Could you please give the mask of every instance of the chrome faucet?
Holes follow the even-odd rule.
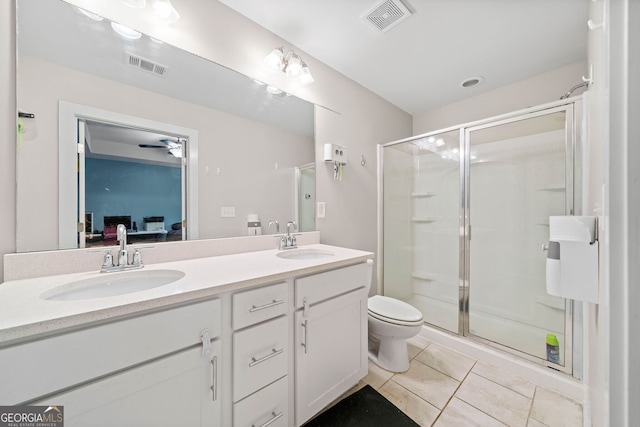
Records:
[[[102,273],[120,271],[131,269],[138,269],[144,267],[141,256],[140,249],[153,248],[153,246],[145,246],[135,247],[132,261],[130,264],[128,260],[127,239],[127,230],[125,224],[118,224],[116,238],[120,245],[118,253],[118,262],[116,265],[114,262],[113,256],[110,249],[105,253],[101,270]]]
[[[276,234],[279,234],[279,222],[276,220],[272,221],[271,220],[268,224],[268,228],[271,228],[272,225],[275,225],[276,229]]]
[[[128,255],[126,247],[127,243],[127,232],[125,224],[117,224],[117,240],[120,244],[120,247],[118,255],[118,266],[123,266],[123,267],[128,265]]]
[[[281,236],[279,247],[280,250],[291,249],[297,248],[296,236],[300,234],[291,234],[291,227],[295,232],[297,229],[297,225],[294,220],[287,223],[287,234]]]

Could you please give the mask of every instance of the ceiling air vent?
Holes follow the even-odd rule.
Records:
[[[149,60],[133,54],[125,52],[125,60],[126,64],[133,67],[153,74],[160,77],[166,77],[167,72],[168,74],[169,67]]]
[[[411,15],[411,11],[399,0],[386,0],[381,3],[377,4],[370,12],[363,16],[363,19],[375,29],[380,32],[386,32],[406,19]]]

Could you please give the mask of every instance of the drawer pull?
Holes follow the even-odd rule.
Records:
[[[263,362],[280,354],[283,353],[284,349],[277,350],[273,348],[271,353],[259,359],[257,359],[254,357],[252,357],[252,361],[249,365],[249,367],[252,367]]]
[[[254,305],[250,308],[249,312],[255,312],[264,309],[272,307],[284,303],[284,300],[274,300],[270,303],[269,303],[259,306]]]
[[[258,427],[266,427],[268,426],[280,418],[284,415],[284,412],[281,412],[277,414],[276,415],[275,411],[272,411],[272,418],[260,426]],[[255,427],[255,423],[254,425],[253,423],[251,427]]]

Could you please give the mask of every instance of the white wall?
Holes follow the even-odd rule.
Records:
[[[0,225],[0,254],[15,252],[15,235],[16,213],[15,205],[16,195],[15,165],[16,129],[15,76],[15,54],[16,32],[15,20],[16,12],[14,3],[10,1],[0,2],[0,93],[4,94],[0,98]],[[0,262],[0,278],[3,273],[3,266]]]
[[[604,354],[608,369],[604,376],[611,387],[598,388],[591,396],[592,405],[601,405],[609,411],[604,418],[605,424],[616,427],[637,425],[640,414],[640,336],[638,329],[640,321],[640,233],[640,146],[640,83],[637,78],[640,74],[640,4],[635,0],[604,0],[606,18],[604,30],[605,47],[602,51],[608,66],[601,78],[604,83],[603,91],[608,97],[608,109],[605,145],[605,190],[605,218],[609,249],[607,297],[610,304],[610,324],[599,325],[600,336],[608,335],[608,344],[597,352]]]
[[[582,82],[581,77],[587,75],[586,62],[578,62],[511,84],[502,87],[470,98],[419,114],[415,115],[413,125],[414,135],[445,128],[519,110],[532,106],[543,104],[557,100],[572,87]],[[582,92],[582,88],[573,93],[578,96]]]
[[[314,158],[313,139],[283,129],[168,97],[31,58],[21,56],[19,60],[18,107],[35,114],[35,119],[25,120],[25,126],[38,128],[35,137],[25,137],[17,156],[17,251],[49,250],[58,247],[58,164],[50,159],[58,159],[58,101],[62,100],[169,124],[196,129],[198,133],[199,181],[198,201],[199,238],[228,237],[246,235],[246,214],[257,213],[264,221],[277,220],[282,224],[294,218],[294,198],[293,193],[294,167],[312,162]],[[223,205],[236,207],[236,218],[220,218],[220,209]],[[35,132],[28,128],[27,135]]]

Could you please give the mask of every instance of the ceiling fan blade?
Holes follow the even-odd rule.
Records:
[[[144,148],[160,148],[164,149],[169,148],[165,145],[161,145],[147,144],[138,144],[139,147]]]

